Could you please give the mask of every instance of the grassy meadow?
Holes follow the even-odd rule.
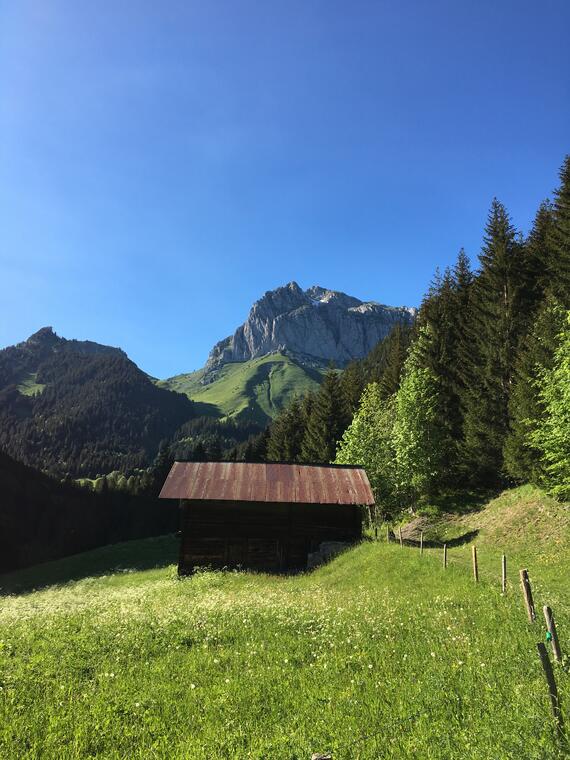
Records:
[[[228,363],[220,369],[215,381],[206,385],[202,385],[203,370],[171,378],[157,383],[162,387],[186,394],[190,399],[203,406],[203,412],[223,417],[228,416],[241,416],[264,423],[273,418],[295,396],[301,396],[318,387],[322,373],[317,370],[309,370],[296,363],[288,356],[277,353],[244,362]]]
[[[450,549],[448,569],[443,570],[440,549],[419,550],[394,544],[364,542],[313,573],[286,577],[234,572],[204,572],[180,581],[175,572],[176,541],[171,537],[123,544],[0,578],[5,593],[20,584],[20,592],[0,597],[0,757],[5,758],[268,758],[306,760],[314,751],[331,752],[335,760],[350,758],[565,758],[565,746],[557,741],[535,643],[546,636],[540,606],[552,604],[564,652],[570,648],[570,607],[567,508],[552,503],[538,492],[521,489],[507,493],[468,519],[478,522],[481,581],[476,586],[469,571],[470,545]],[[503,527],[524,502],[529,527],[546,516],[560,543],[537,541],[533,530],[516,536],[514,544]],[[539,614],[536,624],[528,624],[518,585],[518,567],[528,566]],[[570,676],[567,666],[555,667],[566,722],[570,727]],[[509,552],[510,580],[506,596],[500,594],[500,550]],[[465,526],[441,519],[432,530],[460,534]],[[34,591],[21,590],[44,582],[58,584]]]

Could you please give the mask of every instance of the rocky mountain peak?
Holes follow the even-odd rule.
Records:
[[[47,326],[41,328],[30,336],[25,342],[26,344],[30,345],[51,346],[61,342],[62,339],[58,337],[51,326]]]
[[[351,360],[364,356],[388,333],[396,322],[412,322],[416,310],[412,308],[386,306],[372,301],[364,302],[352,296],[316,285],[304,290],[293,280],[288,284],[267,292],[253,305],[245,322],[232,335],[216,344],[210,353],[206,366],[205,383],[210,381],[212,372],[227,363],[245,361],[276,352],[287,353],[308,364],[326,364],[331,361],[342,367]]]
[[[318,304],[330,304],[342,308],[351,308],[360,306],[363,302],[357,298],[348,295],[342,292],[331,290],[315,285],[305,291],[305,294],[314,302],[318,302]]]
[[[248,319],[254,318],[259,315],[271,315],[276,317],[307,304],[307,297],[303,291],[296,282],[293,281],[288,284],[267,292],[252,306]]]

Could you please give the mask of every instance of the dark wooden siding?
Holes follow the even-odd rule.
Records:
[[[210,501],[182,501],[182,536],[179,569],[181,573],[191,572],[197,566],[241,566],[255,569],[280,570],[306,567],[308,553],[316,549],[323,540],[354,542],[361,538],[362,522],[360,508],[354,505],[292,504],[281,503]]]

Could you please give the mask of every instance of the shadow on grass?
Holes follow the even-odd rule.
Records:
[[[479,529],[474,529],[454,538],[449,539],[444,542],[437,540],[424,539],[423,544],[424,548],[440,548],[444,546],[444,543],[450,548],[461,546],[473,541],[479,533]],[[420,542],[421,541],[403,537],[402,540],[403,545],[413,547],[420,548]],[[399,542],[399,537],[391,531],[390,536],[392,542]]]
[[[9,573],[0,575],[0,596],[18,593],[24,593],[54,585],[59,585],[89,577],[102,576],[118,572],[132,572],[164,567],[177,563],[178,557],[179,539],[175,534],[120,543],[99,548]]]
[[[466,491],[456,491],[440,495],[433,504],[443,513],[450,513],[458,515],[464,515],[470,513],[479,512],[493,498],[501,492],[496,490]]]

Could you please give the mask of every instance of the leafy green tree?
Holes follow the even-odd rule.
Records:
[[[377,506],[386,518],[393,513],[397,505],[395,486],[394,452],[392,444],[392,434],[394,422],[394,398],[384,399],[378,382],[367,385],[362,395],[359,408],[351,423],[343,435],[338,447],[335,463],[361,465],[365,468],[375,496]]]
[[[425,345],[431,342],[430,327],[423,327],[410,353],[399,389],[395,397],[395,414],[392,435],[392,444],[395,454],[396,486],[401,502],[416,505],[422,499],[435,494],[445,478],[445,464],[449,451],[449,434],[442,412],[440,392],[440,381],[431,369],[422,366],[422,355],[425,351]]]
[[[546,412],[539,396],[539,378],[547,371],[552,369],[559,335],[563,328],[565,312],[552,295],[546,301],[536,317],[532,331],[523,341],[515,368],[514,382],[509,401],[510,428],[504,447],[504,464],[506,473],[517,482],[522,483],[529,481],[539,483],[543,476],[543,464],[540,451],[533,443],[533,436]]]
[[[565,329],[559,334],[559,344],[556,350],[552,369],[543,372],[538,382],[540,400],[544,406],[545,412],[535,431],[531,433],[532,442],[541,452],[545,470],[545,481],[549,490],[553,495],[562,499],[570,499],[570,310],[566,315]]]

